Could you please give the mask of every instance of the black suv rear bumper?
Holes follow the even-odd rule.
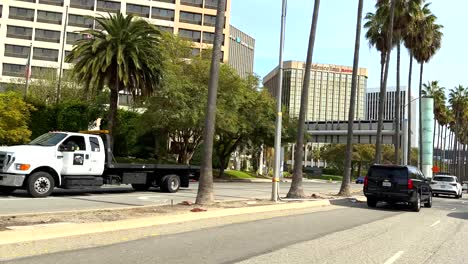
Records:
[[[377,201],[394,202],[410,202],[408,203],[416,202],[417,200],[416,192],[412,190],[407,193],[400,193],[380,192],[364,191],[364,195],[365,195],[367,199],[372,199]]]

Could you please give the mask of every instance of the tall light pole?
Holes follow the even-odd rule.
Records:
[[[278,198],[279,185],[281,165],[281,153],[282,119],[282,97],[283,75],[283,55],[285,34],[286,14],[287,4],[287,0],[282,0],[281,28],[280,39],[279,59],[278,76],[278,85],[276,93],[277,103],[277,114],[275,128],[274,153],[274,174],[272,180],[272,195],[271,200],[276,202]]]

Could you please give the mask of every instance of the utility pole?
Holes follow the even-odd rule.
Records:
[[[29,87],[31,75],[31,68],[32,68],[31,64],[33,52],[32,42],[30,45],[30,50],[27,61],[25,67],[25,79],[26,77],[25,93],[24,97],[26,100],[28,93]]]
[[[57,105],[60,101],[61,91],[61,85],[63,68],[64,54],[64,49],[66,38],[66,32],[68,20],[68,6],[66,6],[65,18],[63,34],[62,39],[62,44],[61,57],[59,70],[59,74],[57,90],[56,101]]]
[[[278,71],[278,87],[276,92],[277,104],[277,115],[275,127],[274,154],[274,174],[272,180],[272,194],[271,201],[278,201],[279,184],[281,171],[281,156],[282,116],[282,97],[283,75],[283,54],[284,48],[285,28],[286,20],[287,0],[282,0],[281,28],[280,37],[279,64]]]

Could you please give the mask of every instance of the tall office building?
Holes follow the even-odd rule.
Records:
[[[400,97],[400,116],[403,120],[408,117],[408,109],[412,112],[411,129],[413,132],[411,136],[412,144],[413,147],[417,147],[418,138],[417,137],[418,132],[417,129],[417,118],[418,112],[417,107],[418,103],[415,97],[412,96],[411,99],[412,103],[410,108],[408,108],[407,96],[407,86],[401,86]],[[380,103],[380,88],[370,88],[366,91],[365,116],[366,120],[378,120],[379,107]],[[386,120],[395,120],[395,116],[396,112],[395,110],[396,98],[396,87],[387,87],[386,98],[384,106],[383,119]]]
[[[87,29],[99,27],[92,17],[101,15],[106,16],[110,13],[122,12],[124,14],[132,14],[143,18],[158,26],[162,30],[172,32],[194,42],[193,53],[198,53],[203,49],[211,47],[214,40],[217,0],[154,0],[150,1],[130,0],[113,1],[109,0],[1,0],[0,5],[0,65],[0,84],[9,82],[13,79],[25,76],[25,67],[27,58],[30,52],[30,45],[32,45],[32,78],[37,78],[42,72],[59,69],[60,62],[71,50],[75,41],[84,37],[76,32]],[[230,0],[227,0],[223,49],[223,61],[227,63],[229,55],[229,44]],[[65,40],[65,47],[62,57],[62,44]],[[69,69],[70,65],[65,63],[63,69]],[[66,17],[66,9],[68,5],[68,17]]]
[[[308,109],[306,116],[306,121],[333,121],[348,120],[351,90],[352,67],[324,64],[313,64],[311,72],[311,79],[309,88]],[[305,63],[297,61],[287,61],[283,63],[284,69],[284,74],[282,96],[282,101],[291,116],[297,117],[299,114]],[[368,73],[366,68],[358,68],[358,87],[356,105],[355,120],[364,119],[364,100],[367,83]],[[278,84],[278,67],[267,75],[263,80],[264,87],[275,97]]]
[[[251,74],[253,74],[254,60],[255,39],[231,25],[230,28],[230,34],[229,57],[228,64],[236,70],[241,77],[246,77]]]

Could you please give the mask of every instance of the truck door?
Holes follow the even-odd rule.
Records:
[[[91,149],[90,156],[90,161],[91,175],[100,175],[104,172],[105,156],[105,150],[103,145],[100,140],[100,138],[94,136],[90,136],[89,139],[90,151]]]
[[[90,152],[86,145],[84,136],[69,136],[59,147],[59,151],[63,157],[63,167],[61,173],[63,175],[90,175],[91,166],[90,157]]]

